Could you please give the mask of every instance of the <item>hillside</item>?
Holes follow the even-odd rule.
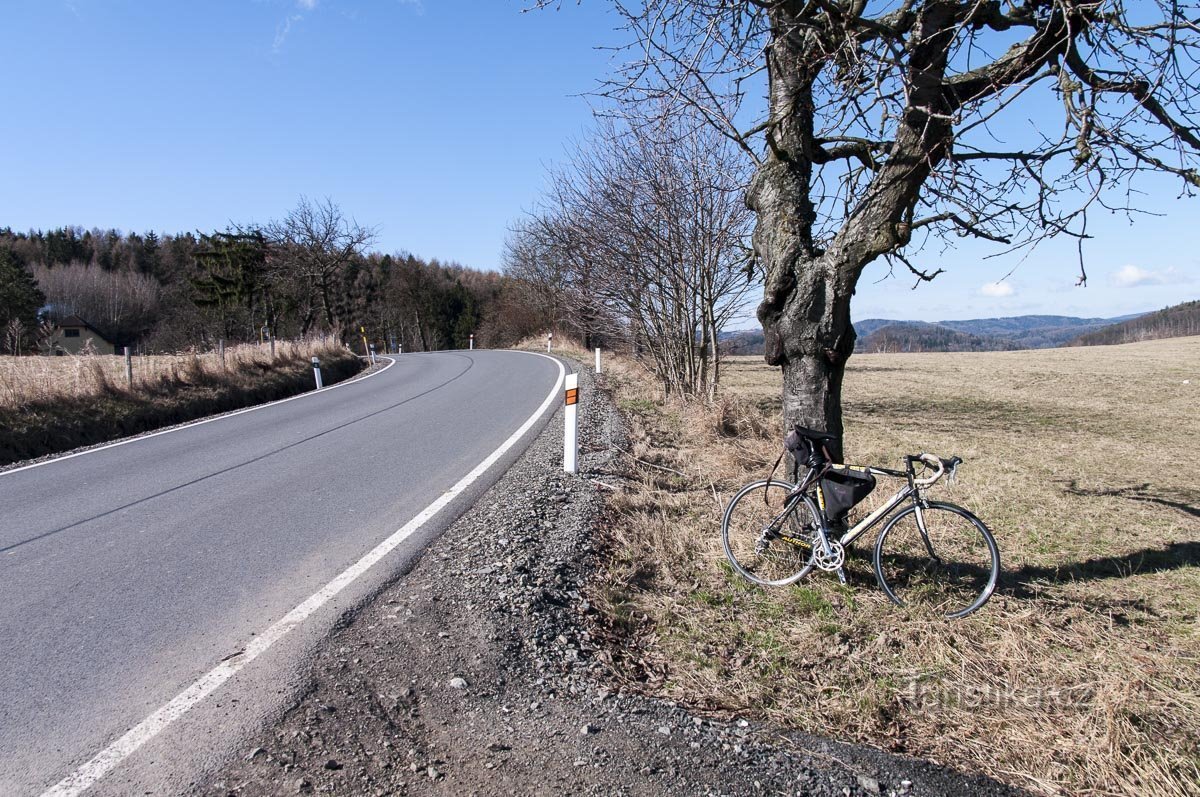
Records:
[[[1008,339],[992,335],[982,336],[956,330],[944,325],[921,322],[895,322],[878,327],[856,341],[856,351],[868,353],[926,352],[934,351],[949,352],[971,352],[1012,350],[1026,348]]]
[[[1070,345],[1085,335],[1141,318],[1143,313],[1110,318],[1081,318],[1065,316],[1041,315],[928,322],[873,318],[855,322],[857,352],[1005,351],[1023,349],[1039,349]],[[763,336],[761,330],[748,330],[724,334],[721,346],[723,354],[734,355],[762,354]],[[1143,337],[1129,340],[1150,339]]]
[[[1200,301],[1190,301],[1152,313],[1126,320],[1080,335],[1067,344],[1081,346],[1118,344],[1177,337],[1200,335]]]

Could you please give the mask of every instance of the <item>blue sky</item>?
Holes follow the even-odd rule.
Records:
[[[0,121],[0,151],[5,154],[0,226],[46,229],[71,224],[139,231],[212,230],[233,222],[262,222],[285,213],[301,196],[330,197],[359,222],[379,228],[377,248],[497,268],[506,227],[535,201],[544,184],[544,168],[587,130],[591,116],[586,98],[610,68],[610,54],[596,48],[621,40],[604,0],[566,1],[559,10],[522,13],[524,0],[215,0],[208,2],[99,0],[5,0],[6,110]],[[1075,289],[1076,255],[1071,242],[1048,244],[1024,259],[984,260],[993,249],[968,245],[945,255],[927,251],[921,262],[945,266],[948,272],[913,292],[904,273],[879,283],[887,268],[874,264],[861,281],[853,316],[934,320],[1033,313],[1109,316],[1157,308],[1200,296],[1200,201],[1177,201],[1174,185],[1153,186],[1145,206],[1164,215],[1129,227],[1123,219],[1096,219],[1097,238],[1087,246],[1089,287]]]

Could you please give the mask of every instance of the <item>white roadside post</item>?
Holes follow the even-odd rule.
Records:
[[[469,340],[469,350],[473,350],[474,346],[474,335],[470,333]]]
[[[564,471],[573,474],[577,472],[578,450],[577,408],[578,396],[578,374],[567,374],[565,378],[564,444]]]
[[[320,361],[318,356],[313,356],[311,360],[314,372],[316,388],[318,390],[323,388],[322,374],[320,368]]]
[[[371,365],[374,366],[376,363],[376,356],[374,344],[369,344],[369,356]]]
[[[397,346],[397,354],[402,354],[403,352],[403,348],[402,343]]]
[[[598,346],[595,350],[595,374],[598,375],[602,374],[601,367],[601,350]]]
[[[547,352],[550,352],[552,347],[553,332],[549,332],[547,338]]]

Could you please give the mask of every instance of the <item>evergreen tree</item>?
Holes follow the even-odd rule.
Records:
[[[0,329],[6,328],[15,319],[20,321],[28,331],[36,329],[38,321],[38,312],[45,303],[45,297],[30,273],[8,249],[0,249]]]
[[[233,233],[221,232],[201,236],[200,248],[193,254],[199,273],[191,278],[195,304],[215,314],[223,336],[227,339],[254,339],[256,324],[273,320],[259,315],[268,310],[269,300],[265,283],[267,260],[267,242],[260,231],[248,233]]]

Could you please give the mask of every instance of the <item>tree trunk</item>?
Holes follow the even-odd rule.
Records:
[[[813,44],[794,28],[789,18],[776,18],[777,31],[768,54],[769,106],[774,126],[767,134],[768,156],[754,176],[746,200],[758,216],[752,244],[766,271],[763,300],[757,313],[764,330],[766,363],[783,367],[783,416],[786,427],[797,424],[835,434],[839,439],[829,452],[839,461],[842,457],[841,389],[846,361],[853,349],[854,335],[848,311],[854,284],[843,276],[847,271],[834,255],[818,250],[813,241],[815,210],[810,197],[813,168],[813,78],[805,51]],[[787,14],[776,9],[773,16]]]

